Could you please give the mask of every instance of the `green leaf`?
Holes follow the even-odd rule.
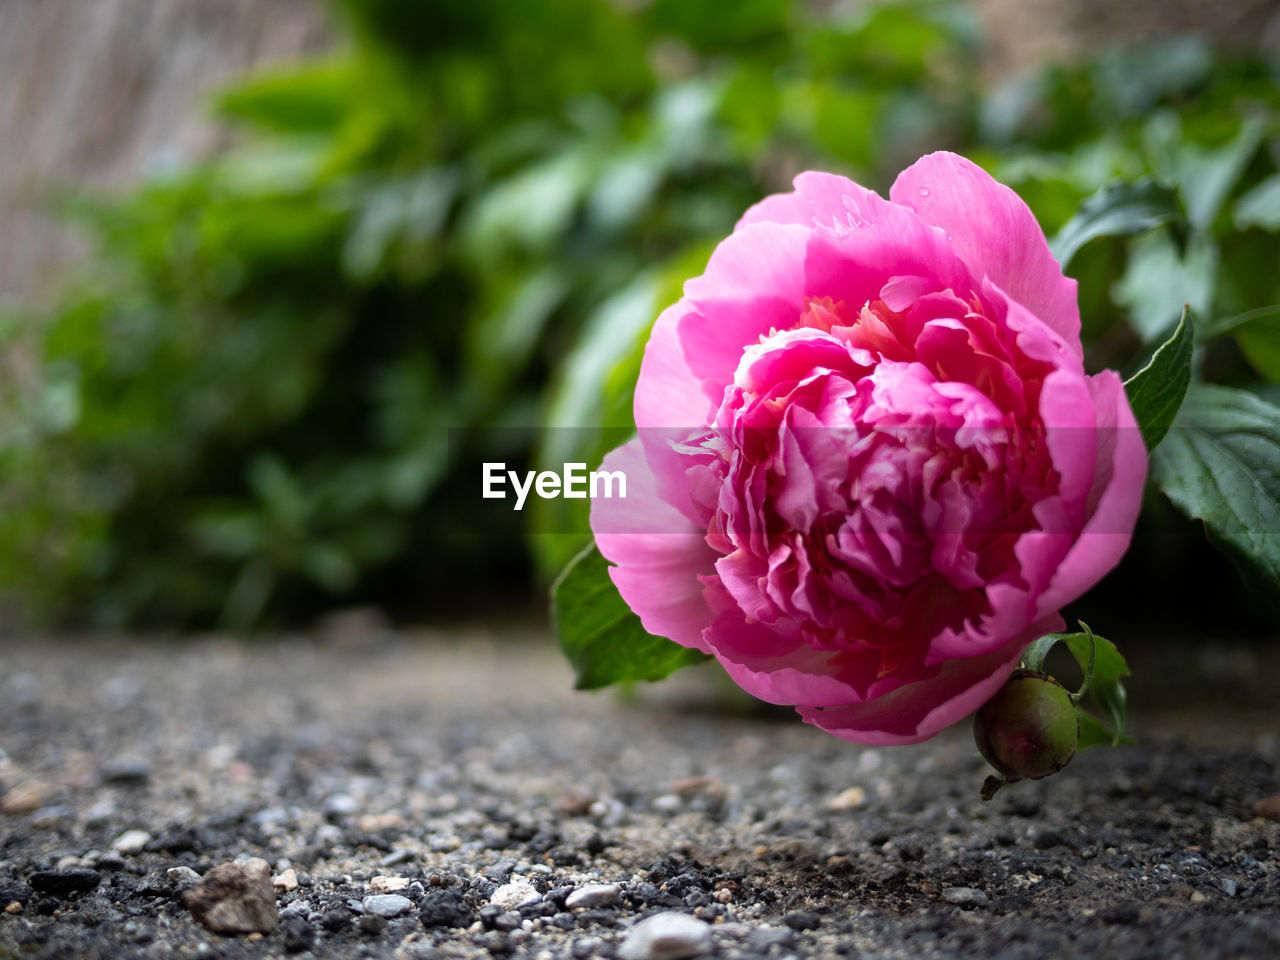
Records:
[[[1280,382],[1280,313],[1273,309],[1268,315],[1256,317],[1253,321],[1243,326],[1235,332],[1235,339],[1245,357],[1257,372],[1273,383]]]
[[[583,462],[597,466],[605,454],[630,437],[634,427],[632,411],[635,386],[649,333],[662,307],[680,298],[684,280],[703,271],[712,251],[711,243],[697,243],[661,265],[645,270],[593,311],[572,349],[561,359],[559,372],[547,394],[547,404],[535,464],[540,469],[559,469],[564,462]],[[564,567],[590,537],[587,519],[589,500],[536,499],[529,505],[531,544],[541,573],[548,578]]]
[[[463,247],[470,260],[484,269],[499,270],[504,267],[502,256],[517,253],[547,253],[570,227],[576,210],[590,186],[595,172],[595,157],[587,149],[565,151],[524,168],[484,190],[471,208],[462,227]]]
[[[1079,726],[1079,739],[1077,745],[1077,752],[1095,746],[1114,746],[1124,744],[1134,744],[1138,741],[1131,736],[1123,735],[1117,736],[1104,724],[1081,707],[1077,706],[1076,710]]]
[[[1191,360],[1194,342],[1189,307],[1184,307],[1182,316],[1174,332],[1155,352],[1148,363],[1124,384],[1128,399],[1139,424],[1148,451],[1154,450],[1163,438],[1174,420],[1191,383]]]
[[[661,283],[659,271],[647,270],[609,298],[592,313],[572,349],[561,359],[559,373],[547,392],[546,409],[534,464],[540,469],[556,469],[565,462],[585,462],[595,468],[606,453],[633,433],[631,405],[645,343],[660,307],[658,300]],[[530,530],[537,533],[529,539],[542,575],[549,579],[573,557],[590,538],[588,523],[589,500],[530,498]]]
[[[576,671],[576,689],[595,689],[619,682],[662,679],[679,668],[708,659],[706,655],[647,633],[638,618],[625,603],[609,576],[609,564],[592,544],[574,558],[552,586],[552,618],[563,651]]]
[[[1265,133],[1264,125],[1254,119],[1244,121],[1233,139],[1219,146],[1207,147],[1185,139],[1181,118],[1170,111],[1162,111],[1151,118],[1143,132],[1146,149],[1153,167],[1160,177],[1177,185],[1192,227],[1203,232],[1210,229],[1228,197],[1256,153]]]
[[[1199,325],[1196,332],[1202,340],[1208,341],[1228,334],[1232,335],[1256,321],[1280,319],[1280,304],[1273,304],[1228,317],[1219,319],[1207,324]]]
[[[1178,98],[1206,83],[1214,64],[1214,52],[1205,39],[1197,36],[1175,36],[1153,42],[1125,46],[1102,53],[1089,67],[1096,86],[1094,94],[1099,112],[1115,119],[1144,116],[1156,103]]]
[[[1086,632],[1066,635],[1064,639],[1076,660],[1084,668],[1090,656],[1094,657],[1093,678],[1088,691],[1090,699],[1100,708],[1113,731],[1113,745],[1118,745],[1123,735],[1127,700],[1127,694],[1121,679],[1129,674],[1127,663],[1117,649],[1109,640],[1089,633],[1086,625],[1082,624]]]
[[[1172,430],[1151,459],[1153,481],[1184,514],[1203,521],[1211,538],[1242,565],[1244,574],[1274,602],[1280,597],[1280,408],[1244,390],[1196,383],[1189,391]]]
[[[343,594],[352,589],[359,577],[359,570],[350,557],[340,549],[330,544],[320,543],[313,543],[304,548],[300,558],[299,565],[309,578],[326,590],[333,594]]]
[[[1091,240],[1103,237],[1129,236],[1178,219],[1181,215],[1176,193],[1170,188],[1158,183],[1149,176],[1136,181],[1121,181],[1108,184],[1083,201],[1076,212],[1050,241],[1050,249],[1064,269],[1078,250]]]
[[[1205,237],[1193,238],[1181,253],[1168,230],[1158,230],[1131,242],[1125,272],[1112,295],[1129,310],[1130,324],[1144,343],[1152,342],[1170,326],[1187,305],[1198,315],[1207,315],[1213,298],[1219,266],[1219,249],[1213,241]]]
[[[215,101],[216,108],[223,116],[250,122],[263,128],[290,133],[329,133],[337,128],[356,98],[353,88],[355,71],[352,63],[342,60],[322,60],[305,65],[250,77],[218,95]]]
[[[1044,672],[1044,662],[1049,652],[1059,641],[1063,634],[1049,634],[1039,638],[1031,643],[1024,651],[1021,661],[1023,667],[1038,672]]]
[[[1217,321],[1204,331],[1203,339],[1207,340],[1226,335],[1233,336],[1245,357],[1256,371],[1272,383],[1280,382],[1280,304],[1272,304]]]
[[[1272,175],[1252,189],[1236,202],[1233,212],[1234,223],[1238,229],[1244,230],[1254,226],[1271,232],[1280,231],[1280,173]]]
[[[1077,707],[1077,713],[1082,717],[1080,750],[1097,743],[1119,744],[1125,742],[1124,729],[1127,695],[1121,679],[1130,674],[1126,662],[1115,646],[1108,640],[1091,632],[1082,622],[1083,632],[1064,634],[1049,634],[1028,645],[1021,662],[1029,669],[1044,673],[1044,661],[1050,650],[1059,643],[1065,643],[1082,670],[1087,672],[1091,656],[1093,660],[1092,678],[1087,692],[1094,705],[1101,710],[1108,723],[1103,723]],[[1098,728],[1105,731],[1105,737],[1085,742],[1086,723],[1094,737]]]
[[[267,560],[259,557],[250,560],[244,564],[227,594],[220,619],[225,627],[237,631],[247,631],[258,623],[277,585],[277,574]]]

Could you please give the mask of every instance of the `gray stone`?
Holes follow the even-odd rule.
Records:
[[[365,913],[389,919],[408,913],[414,906],[413,901],[408,898],[398,894],[390,893],[386,894],[375,894],[363,897],[362,906]]]
[[[279,914],[282,921],[288,920],[296,917],[304,919],[308,917],[312,909],[311,903],[306,900],[298,899],[280,909]]]
[[[16,673],[9,677],[5,684],[5,694],[17,707],[32,707],[39,703],[41,692],[39,681],[32,673]]]
[[[361,809],[361,804],[356,798],[348,794],[339,793],[331,796],[324,802],[324,811],[328,816],[335,817],[352,816],[358,814]]]
[[[150,761],[143,757],[131,756],[120,756],[112,759],[103,764],[100,772],[103,780],[110,783],[129,784],[135,785],[146,783],[150,777],[152,769]]]
[[[269,863],[259,858],[221,864],[211,869],[190,889],[183,894],[182,900],[194,919],[212,931],[220,933],[271,933],[278,926],[279,920]]]
[[[118,814],[118,808],[115,802],[109,799],[104,799],[93,804],[83,815],[85,823],[90,826],[100,825],[108,822]]]
[[[380,861],[380,865],[385,867],[394,866],[410,859],[413,855],[410,851],[403,849],[396,849],[382,857]]]
[[[597,907],[611,905],[617,903],[621,894],[621,887],[616,882],[606,884],[590,884],[572,891],[566,898],[565,905],[568,909]]]
[[[675,912],[664,912],[652,916],[635,925],[626,935],[619,950],[620,960],[679,960],[708,952],[712,945],[710,926],[704,922],[686,914]]]
[[[951,887],[944,890],[942,896],[947,903],[964,907],[975,907],[987,904],[988,898],[984,892],[975,888],[967,887]]]
[[[752,950],[762,953],[767,953],[774,947],[786,948],[795,942],[795,932],[787,927],[775,927],[767,925],[763,925],[750,930],[748,937],[748,947]]]

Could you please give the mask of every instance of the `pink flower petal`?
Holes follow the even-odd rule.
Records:
[[[1061,628],[1061,620],[1054,617],[1040,622],[999,649],[980,657],[950,660],[940,666],[934,675],[899,687],[870,701],[822,710],[804,706],[797,709],[805,721],[846,740],[869,745],[894,745],[916,743],[930,738],[946,727],[971,714],[997,691],[1018,663],[1025,645],[1036,637]]]
[[[847,702],[850,687],[826,665],[832,654],[813,650],[796,641],[789,641],[766,625],[747,621],[740,612],[731,611],[723,614],[706,629],[706,641],[711,652],[738,686],[756,698],[775,704],[792,705],[803,702],[815,705],[833,705]]]
[[[843,220],[845,197],[864,197],[875,194],[844,177],[821,172],[807,171],[794,178],[794,192],[772,195],[749,208],[735,227],[735,232],[753,223],[767,222],[829,228]]]
[[[591,502],[591,524],[599,550],[614,565],[609,574],[625,601],[639,617],[648,633],[669,638],[682,645],[710,652],[701,634],[712,620],[712,613],[704,597],[700,577],[713,574],[717,554],[706,544],[705,535],[688,518],[657,495],[653,477],[639,441],[635,438],[607,455],[601,469],[622,472],[628,477],[626,498],[596,498]]]
[[[890,190],[890,199],[914,210],[927,222],[944,229],[953,248],[980,279],[984,274],[1057,332],[1079,353],[1080,323],[1075,280],[1064,277],[1033,214],[1017,194],[967,159],[950,153],[940,152],[925,156],[900,174]]]
[[[682,320],[697,311],[686,300],[680,300],[662,312],[655,323],[646,346],[634,397],[633,410],[636,426],[641,429],[687,428],[707,425],[720,401],[718,397],[713,401],[703,391],[702,381],[689,367],[677,330]]]
[[[1056,569],[1048,589],[1039,599],[1040,611],[1055,610],[1086,592],[1117,564],[1128,548],[1139,511],[1147,472],[1147,455],[1141,434],[1119,378],[1113,371],[1104,371],[1088,379],[1089,390],[1098,413],[1097,432],[1099,453],[1094,480],[1088,503],[1089,515],[1082,531]]]
[[[712,405],[719,406],[725,385],[732,383],[745,347],[755,344],[772,330],[794,327],[807,306],[805,268],[810,232],[802,227],[762,223],[745,226],[721,243],[713,254],[703,275],[685,283],[685,300],[691,308],[677,322],[678,347],[689,370],[701,381],[703,394]],[[637,425],[672,427],[692,424],[656,421],[649,410],[662,406],[657,396],[651,408],[649,398],[663,389],[661,383],[646,387],[643,423],[639,388],[637,392]],[[660,348],[665,351],[672,342],[665,338]],[[642,365],[641,384],[648,378]]]

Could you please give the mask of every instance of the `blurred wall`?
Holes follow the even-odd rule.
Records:
[[[1280,4],[1275,0],[967,0],[978,12],[990,39],[990,65],[993,76],[1023,68],[1046,58],[1069,59],[1128,41],[1140,41],[1182,32],[1196,32],[1220,47],[1239,50],[1276,49],[1280,44]]]
[[[42,192],[63,184],[117,187],[158,166],[202,155],[216,145],[220,134],[199,109],[202,96],[226,79],[264,61],[287,59],[325,47],[330,41],[318,0],[0,0],[0,297],[35,298],[52,287],[56,268],[81,252],[73,232],[51,221],[40,209]],[[977,10],[990,36],[989,63],[993,77],[1046,57],[1072,57],[1106,44],[1193,29],[1229,46],[1250,47],[1280,42],[1277,0],[968,0]]]
[[[79,252],[73,235],[40,212],[40,196],[50,188],[71,183],[110,188],[126,184],[148,169],[199,156],[216,146],[220,134],[199,109],[202,96],[230,77],[264,61],[292,58],[324,47],[330,41],[317,0],[0,0],[0,297],[36,297],[50,288],[54,269]]]

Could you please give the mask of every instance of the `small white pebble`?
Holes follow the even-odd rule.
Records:
[[[539,900],[541,896],[532,885],[524,881],[516,881],[497,887],[490,899],[490,903],[506,911],[516,910],[521,906]]]
[[[142,852],[145,847],[152,839],[151,835],[145,830],[136,829],[126,831],[118,836],[112,843],[112,849],[116,852],[123,855],[135,855]]]
[[[298,887],[298,880],[296,870],[291,867],[284,870],[278,875],[272,878],[273,887],[278,891],[287,892],[294,890]]]
[[[647,918],[634,926],[626,935],[618,953],[622,960],[680,960],[708,952],[712,945],[710,925],[689,915],[672,911],[660,913]]]
[[[834,811],[852,810],[862,807],[866,801],[866,791],[861,787],[855,786],[847,789],[831,798],[826,805],[828,809]]]
[[[381,875],[373,877],[370,883],[371,889],[374,894],[382,894],[395,893],[408,887],[411,882],[408,878]]]

